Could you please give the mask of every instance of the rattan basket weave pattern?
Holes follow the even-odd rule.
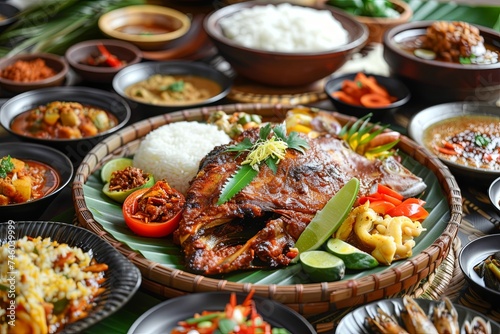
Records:
[[[399,145],[399,149],[433,172],[447,197],[447,201],[450,209],[450,219],[443,232],[434,243],[419,254],[379,273],[368,275],[358,279],[308,284],[282,285],[256,285],[249,283],[237,283],[193,274],[177,269],[168,268],[145,258],[117,240],[111,235],[95,220],[84,199],[83,186],[90,175],[99,168],[108,160],[116,157],[132,155],[138,147],[141,138],[151,131],[167,123],[179,121],[202,121],[207,119],[209,114],[219,109],[228,113],[240,111],[259,114],[268,120],[282,120],[289,109],[294,108],[289,105],[243,104],[236,104],[184,110],[150,118],[132,125],[107,138],[96,146],[84,159],[77,170],[73,185],[73,198],[79,224],[98,234],[122,253],[140,269],[144,280],[144,287],[155,293],[168,297],[174,297],[184,293],[225,290],[248,293],[253,288],[258,295],[278,301],[307,316],[363,304],[386,297],[395,295],[416,285],[435,271],[448,254],[461,222],[462,211],[461,194],[454,178],[446,167],[435,157],[431,156],[423,149],[403,135]],[[343,123],[356,120],[341,114],[332,113]]]

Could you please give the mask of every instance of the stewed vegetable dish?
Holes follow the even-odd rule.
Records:
[[[22,160],[13,158],[10,155],[0,158],[0,206],[26,202],[38,199],[50,193],[56,189],[60,181],[57,172],[51,167],[43,163],[29,160]]]
[[[46,139],[72,139],[95,136],[114,127],[118,122],[117,117],[105,110],[92,106],[86,105],[76,102],[54,101],[22,113],[15,117],[11,125],[12,131],[27,136]]]

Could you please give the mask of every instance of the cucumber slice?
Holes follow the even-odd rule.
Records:
[[[340,258],[328,252],[321,250],[312,250],[310,251],[302,252],[299,256],[302,267],[305,272],[313,282],[328,282],[341,280],[345,274],[345,264]]]
[[[378,266],[378,261],[371,255],[344,241],[337,238],[330,238],[325,245],[326,250],[330,253],[342,259],[344,262],[347,269],[358,270],[369,269]]]

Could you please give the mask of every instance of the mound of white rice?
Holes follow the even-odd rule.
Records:
[[[339,21],[334,18],[330,11],[292,5],[288,3],[284,3],[277,5],[270,4],[263,6],[256,6],[244,9],[232,15],[222,18],[220,22],[224,35],[242,46],[264,50],[282,52],[314,52],[331,50],[338,46],[347,44],[349,40],[348,32],[343,27]]]
[[[166,179],[170,186],[185,194],[186,194],[190,182],[197,173],[201,159],[215,147],[220,145],[229,143],[230,139],[226,133],[218,129],[215,125],[184,121],[165,125],[147,134],[141,143],[134,157],[133,165],[143,170],[153,174],[155,180]]]

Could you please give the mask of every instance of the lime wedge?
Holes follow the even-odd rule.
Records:
[[[358,270],[370,269],[375,267],[379,264],[377,260],[371,255],[344,241],[336,238],[330,238],[324,246],[327,251],[343,260],[347,269]]]
[[[132,166],[133,162],[133,160],[129,158],[117,158],[109,161],[105,163],[101,170],[101,180],[105,183],[109,182],[111,178],[112,172],[116,171],[117,170],[122,170],[129,166]]]
[[[342,259],[328,252],[320,250],[312,250],[304,252],[299,255],[302,268],[313,282],[328,282],[341,280],[344,276],[346,267]]]
[[[359,189],[359,180],[356,178],[352,178],[329,200],[322,210],[318,211],[314,217],[299,237],[295,245],[299,252],[299,254],[306,251],[317,249],[330,238],[334,232],[338,229],[349,213],[357,196]]]

